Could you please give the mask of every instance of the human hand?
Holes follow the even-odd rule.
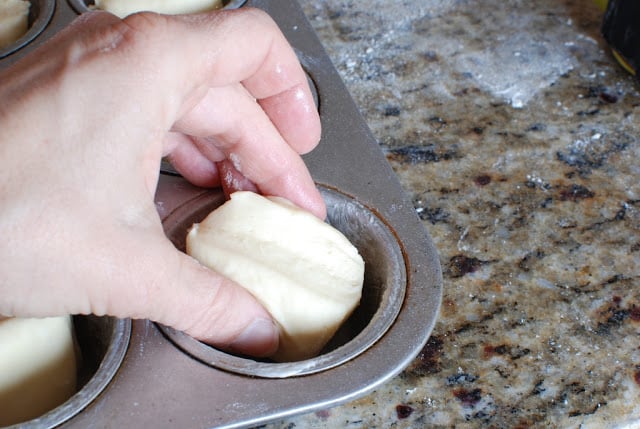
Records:
[[[186,178],[200,186],[224,186],[227,191],[253,185],[262,193],[285,197],[323,218],[325,206],[300,156],[317,145],[321,131],[318,115],[304,74],[291,48],[269,16],[256,10],[245,8],[232,12],[170,17],[146,13],[133,15],[122,21],[104,12],[87,13],[47,43],[0,74],[0,157],[2,164],[0,195],[0,315],[30,317],[89,313],[122,317],[147,318],[173,327],[209,343],[241,353],[267,355],[276,350],[278,333],[268,313],[243,289],[177,251],[164,235],[153,201],[161,158],[166,155]],[[228,180],[220,181],[220,170]]]

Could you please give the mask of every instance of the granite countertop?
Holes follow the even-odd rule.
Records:
[[[434,331],[425,348],[405,371],[366,397],[338,407],[272,424],[269,428],[312,427],[510,427],[632,427],[640,415],[640,293],[638,276],[640,269],[640,197],[639,86],[615,63],[599,33],[603,13],[589,0],[422,0],[388,1],[304,0],[300,2],[437,246],[444,273],[443,307]]]

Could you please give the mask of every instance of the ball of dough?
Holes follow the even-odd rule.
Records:
[[[0,426],[12,425],[38,417],[66,401],[76,390],[76,361],[72,323],[70,316],[42,318],[11,318],[0,320]]]
[[[249,290],[265,307],[280,326],[280,346],[273,359],[282,362],[302,360],[316,356],[357,306],[360,300],[364,276],[364,262],[357,250],[341,232],[285,199],[276,197],[264,197],[252,192],[236,192],[231,195],[231,199],[210,214],[200,223],[193,226],[187,237],[187,253],[205,265],[229,278]]]
[[[223,0],[95,0],[95,7],[112,13],[121,18],[123,18],[133,13],[144,11],[148,11],[165,14],[186,14],[203,12],[223,7]]]
[[[30,6],[30,2],[21,0],[2,0],[0,3],[0,49],[4,48],[15,42],[27,32],[28,28],[28,18]]]

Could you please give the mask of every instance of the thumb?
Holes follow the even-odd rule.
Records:
[[[270,315],[247,290],[230,280],[204,266],[189,256],[175,249],[167,239],[164,245],[154,247],[155,256],[143,262],[136,275],[141,281],[134,282],[137,286],[117,293],[117,299],[108,299],[115,309],[128,309],[129,316],[147,318],[186,333],[199,340],[231,352],[255,356],[268,356],[277,351],[279,332]],[[145,255],[149,256],[150,247],[147,242]]]

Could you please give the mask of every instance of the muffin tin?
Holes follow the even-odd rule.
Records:
[[[119,320],[108,317],[76,316],[75,321],[85,364],[81,368],[84,378],[83,387],[66,403],[38,419],[28,422],[26,426],[78,428],[99,426],[124,427],[140,426],[193,428],[254,426],[296,414],[327,408],[361,396],[395,375],[408,365],[425,344],[436,321],[442,294],[442,278],[437,252],[388,164],[298,4],[292,0],[248,0],[227,2],[226,8],[250,6],[261,8],[271,15],[295,49],[312,85],[323,127],[321,144],[304,159],[327,204],[329,222],[342,231],[357,247],[365,260],[365,282],[360,306],[318,357],[301,362],[283,363],[256,360],[219,351],[173,329],[144,320]],[[179,249],[183,249],[187,229],[225,201],[221,191],[198,188],[187,182],[167,164],[163,163],[156,195],[156,206],[167,235]],[[88,7],[84,0],[50,2],[33,0],[32,30],[14,45],[0,53],[0,68],[7,67],[66,25]]]

